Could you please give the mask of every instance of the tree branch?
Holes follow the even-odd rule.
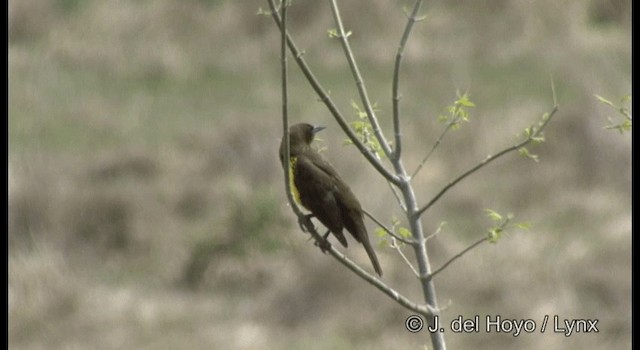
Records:
[[[395,147],[391,157],[396,160],[400,158],[402,147],[402,139],[400,127],[400,108],[399,103],[400,99],[399,88],[399,79],[401,63],[404,53],[405,47],[414,24],[418,21],[417,14],[422,4],[422,0],[417,0],[415,3],[411,13],[408,17],[408,21],[402,36],[395,60],[392,87],[392,100],[393,122],[395,141]]]
[[[395,236],[392,239],[391,247],[395,249],[405,262],[407,265],[412,271],[417,278],[421,277],[420,276],[417,270],[416,270],[408,259],[402,251],[396,241]]]
[[[281,48],[280,53],[281,57],[281,61],[282,115],[284,151],[283,163],[286,195],[290,206],[300,221],[304,215],[293,198],[291,190],[291,182],[289,169],[290,167],[290,159],[289,155],[290,149],[288,114],[288,76],[287,65],[286,42],[286,12],[288,5],[288,0],[284,0],[281,4],[281,21],[282,25],[281,38]],[[271,11],[276,11],[274,7]]]
[[[370,213],[366,210],[362,209],[365,215],[371,219],[373,221],[388,234],[394,238],[406,244],[411,245],[416,245],[415,241],[409,240],[405,238],[398,235],[391,230],[387,227]]]
[[[440,223],[435,231],[425,238],[425,241],[427,241],[430,239],[434,238],[439,234],[446,223],[444,221]]]
[[[440,144],[442,141],[447,132],[454,126],[452,125],[456,125],[456,121],[449,121],[446,126],[445,128],[439,136],[429,152],[428,152],[414,171],[411,176],[411,178],[414,178],[424,165],[429,158]]]
[[[489,237],[485,235],[483,238],[471,244],[471,245],[464,249],[459,253],[455,255],[446,262],[439,268],[433,271],[433,272],[426,278],[431,279],[436,276],[436,275],[442,271],[454,261],[461,257],[468,252],[480,244],[484,242],[489,240]]]
[[[361,75],[349,44],[348,39],[349,34],[345,32],[336,1],[334,0],[330,0],[333,15],[337,26],[338,36],[341,43],[354,78],[362,102],[369,121],[373,127],[374,133],[384,152],[387,158],[391,158],[392,152],[388,142],[385,138],[382,132],[377,119],[374,113]]]
[[[395,198],[401,210],[406,213],[407,209],[406,205],[403,202],[396,190],[390,182],[387,182],[391,191]]]
[[[337,250],[331,246],[328,250],[330,254],[345,266],[362,278],[377,288],[385,294],[403,306],[417,313],[427,316],[432,316],[438,311],[428,305],[415,303],[402,295],[375,277],[364,270]]]
[[[509,147],[501,151],[494,155],[490,156],[455,179],[448,184],[432,199],[423,207],[417,211],[417,215],[422,215],[427,210],[446,192],[452,187],[462,180],[480,169],[496,159],[508,153],[519,149],[525,146],[538,137],[548,123],[558,110],[558,106],[556,104],[551,112],[542,117],[544,118],[537,129],[524,140],[516,145]]]

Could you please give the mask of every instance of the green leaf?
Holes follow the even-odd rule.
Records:
[[[499,239],[508,234],[508,229],[515,227],[519,229],[525,230],[529,229],[531,225],[527,222],[522,222],[513,224],[509,224],[514,217],[512,213],[507,214],[506,219],[501,215],[495,211],[491,209],[485,209],[488,215],[493,221],[498,222],[496,226],[490,228],[487,234],[487,238],[490,243],[496,243],[498,239]]]
[[[621,124],[620,125],[620,132],[622,133],[625,131],[631,131],[632,127],[632,123],[630,120],[626,120]]]
[[[545,141],[545,138],[543,133],[539,133],[538,136],[532,137],[531,138],[532,141],[537,144]]]
[[[599,95],[595,94],[593,95],[601,102],[614,108],[616,108],[616,106],[610,101]]]
[[[400,220],[394,215],[392,215],[391,223],[392,225],[392,227],[395,231],[395,227],[400,224]]]
[[[527,148],[523,147],[521,147],[518,151],[520,156],[526,157],[535,161],[536,162],[538,162],[539,161],[538,156],[534,154],[530,154]]]
[[[618,130],[621,134],[631,131],[632,127],[632,121],[628,119],[623,120],[621,123],[617,124],[609,117],[608,119],[609,123],[609,125],[605,126],[605,129],[614,129]]]
[[[360,132],[364,130],[365,130],[366,126],[365,122],[361,121],[353,121],[351,124],[354,129],[356,132]]]
[[[620,102],[624,104],[625,103],[628,101],[631,101],[631,95],[624,95],[620,100]]]
[[[496,243],[501,237],[503,232],[502,229],[498,228],[494,228],[490,230],[489,229],[488,238],[489,242],[492,243]]]
[[[594,95],[599,101],[605,104],[614,109],[617,113],[621,115],[624,119],[619,123],[614,122],[612,118],[608,117],[609,124],[604,129],[616,129],[622,134],[631,130],[632,126],[632,117],[629,109],[624,105],[628,103],[631,99],[631,95],[623,95],[620,99],[621,106],[616,106],[610,101],[598,95]]]
[[[485,213],[486,212],[488,217],[494,221],[503,221],[503,218],[500,214],[495,211],[491,209],[485,209]]]
[[[531,224],[528,222],[520,222],[522,223],[518,223],[514,224],[514,226],[520,229],[525,230],[529,230],[531,228]]]
[[[374,231],[375,235],[379,237],[383,237],[387,235],[387,232],[382,228],[376,228]]]
[[[257,11],[256,15],[271,16],[272,12],[268,10],[265,10],[261,7],[259,7]]]
[[[469,114],[467,109],[475,107],[475,105],[469,98],[468,92],[462,95],[461,96],[459,90],[456,94],[457,98],[452,105],[445,107],[446,115],[438,115],[438,122],[447,122],[449,127],[454,130],[459,129],[461,122],[469,122]]]
[[[469,100],[468,94],[465,93],[465,94],[456,101],[456,104],[458,104],[464,107],[468,107],[471,108],[475,107],[475,103]]]
[[[382,159],[385,155],[378,140],[374,135],[373,127],[369,121],[367,114],[355,101],[351,100],[351,105],[358,119],[350,122],[350,124],[358,138],[375,156],[378,159]],[[372,104],[372,109],[376,112],[376,104]],[[345,145],[350,143],[345,143]]]
[[[402,227],[399,227],[397,232],[401,237],[408,238],[412,237],[412,234],[410,230],[406,228]]]

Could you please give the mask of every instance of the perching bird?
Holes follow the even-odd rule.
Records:
[[[314,215],[328,230],[324,237],[326,239],[329,233],[333,234],[343,246],[347,248],[347,242],[342,229],[347,230],[358,242],[362,243],[377,274],[382,276],[382,270],[374,250],[370,242],[364,223],[361,205],[349,187],[342,179],[332,165],[326,160],[311,145],[316,133],[324,129],[324,127],[318,127],[305,123],[298,123],[289,128],[290,150],[290,173],[291,189],[297,201]],[[280,146],[280,159],[284,168],[284,137]]]

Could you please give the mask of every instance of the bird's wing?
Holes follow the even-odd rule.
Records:
[[[355,196],[352,192],[349,187],[340,176],[333,166],[320,155],[318,154],[313,154],[310,158],[314,164],[328,176],[332,185],[331,191],[336,195],[338,200],[345,199],[348,199],[340,197],[348,197],[356,202],[359,209],[360,205]]]
[[[308,209],[333,233],[343,246],[347,247],[347,241],[342,233],[343,225],[342,217],[336,194],[336,189],[334,177],[317,164],[311,157],[298,157],[296,162],[295,177],[295,184],[300,196],[301,203]]]
[[[378,275],[382,276],[382,270],[374,249],[370,242],[366,228],[364,223],[361,205],[349,186],[343,181],[331,164],[318,155],[313,161],[323,172],[332,179],[332,191],[339,209],[339,214],[345,229],[360,243],[364,246],[366,252],[374,268]]]
[[[349,187],[339,175],[330,163],[318,155],[312,159],[313,161],[326,175],[330,177],[333,185],[332,189],[338,201],[346,204],[343,204],[353,210],[361,211],[361,207],[359,202]]]
[[[309,159],[313,166],[316,176],[323,178],[323,184],[331,183],[330,189],[332,203],[336,203],[336,212],[331,215],[337,215],[341,223],[352,235],[358,242],[362,243],[368,256],[374,268],[378,275],[382,276],[382,270],[374,249],[371,244],[364,223],[361,205],[358,200],[349,187],[342,179],[330,163],[322,158],[319,154],[313,154]],[[345,238],[337,236],[341,241]]]
[[[363,238],[361,235],[366,235],[366,230],[363,222],[361,205],[356,197],[344,180],[340,177],[335,169],[330,163],[317,154],[312,159],[314,165],[324,172],[323,176],[327,176],[325,183],[330,180],[331,186],[331,191],[337,203],[342,222],[347,229],[354,237],[358,242],[362,242]]]

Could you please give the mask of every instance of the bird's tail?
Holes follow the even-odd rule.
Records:
[[[362,242],[360,243],[362,243],[369,258],[377,274],[381,277],[383,273],[379,262],[376,254],[369,240],[368,234],[367,233],[365,229],[362,235],[360,235]]]
[[[371,244],[363,219],[363,215],[361,211],[354,213],[347,218],[354,219],[345,221],[345,228],[353,235],[355,239],[363,245],[368,256],[377,274],[381,277],[383,273],[382,274],[382,269],[372,245]]]

